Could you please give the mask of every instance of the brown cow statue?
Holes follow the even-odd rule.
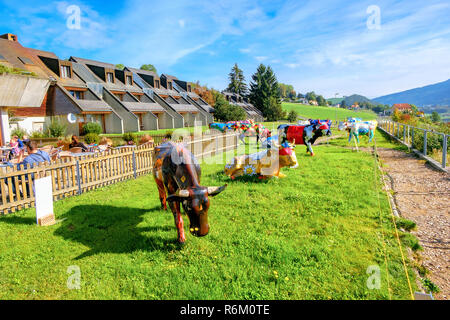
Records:
[[[155,160],[153,173],[158,189],[162,208],[167,211],[167,206],[166,202],[168,202],[175,219],[175,223],[178,233],[178,240],[181,244],[185,242],[184,224],[181,214],[180,205],[181,204],[190,221],[190,233],[195,236],[199,237],[207,235],[209,231],[208,218],[208,211],[210,204],[209,198],[217,195],[225,189],[227,185],[219,187],[205,187],[200,185],[201,170],[199,165],[193,154],[181,144],[176,144],[172,142],[167,142],[155,148]]]

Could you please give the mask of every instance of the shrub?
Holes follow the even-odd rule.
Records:
[[[30,133],[30,137],[36,139],[42,138],[46,138],[48,137],[46,133],[42,131],[36,130],[37,131],[33,131]]]
[[[296,122],[298,117],[298,113],[294,110],[291,110],[288,115],[287,120],[290,122]]]
[[[20,128],[15,128],[15,129],[11,131],[11,137],[16,136],[20,137],[19,138],[19,139],[23,139],[23,136],[27,134],[26,130],[23,129],[19,127]]]
[[[131,132],[127,132],[129,133],[125,133],[122,138],[127,144],[137,144],[137,139],[136,135]]]
[[[402,228],[406,230],[407,231],[414,230],[416,227],[416,223],[410,220],[405,219],[401,218],[397,218],[396,220],[396,224],[398,228]]]
[[[246,117],[246,113],[242,107],[234,105],[229,104],[221,94],[217,94],[216,99],[215,110],[214,117],[219,120],[227,122],[232,121],[244,120]]]
[[[90,144],[97,144],[99,142],[100,138],[98,134],[94,133],[89,133],[85,135],[84,138],[85,143]]]
[[[153,142],[154,140],[150,135],[146,134],[142,136],[141,137],[139,140],[139,144],[144,144],[148,142]]]
[[[432,281],[428,279],[424,279],[423,281],[422,279],[422,283],[426,290],[427,288],[428,290],[428,292],[437,293],[441,292],[440,291],[440,290]]]
[[[112,148],[113,146],[114,148],[117,147],[122,146],[127,142],[120,140],[113,140]]]
[[[49,136],[52,137],[61,137],[65,135],[66,131],[66,126],[63,124],[57,119],[52,119],[52,120],[49,126],[48,127]]]
[[[111,146],[113,145],[113,141],[110,138],[104,137],[100,139],[99,144],[100,145],[106,145]]]
[[[443,146],[443,136],[441,135],[435,134],[431,132],[427,132],[427,154],[431,154],[435,150],[442,150]],[[414,148],[421,152],[423,152],[424,142],[424,134],[422,130],[414,130],[414,139],[413,144]],[[450,146],[448,143],[447,148],[447,152],[450,151]]]
[[[96,122],[89,122],[83,125],[83,131],[85,135],[92,133],[96,134],[98,135],[102,133],[102,128],[100,124]]]

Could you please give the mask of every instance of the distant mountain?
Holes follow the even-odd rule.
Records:
[[[387,104],[391,105],[397,103],[407,103],[416,105],[417,107],[436,106],[450,106],[450,78],[449,80],[442,82],[426,86],[405,91],[388,95],[387,95],[372,99],[375,101],[382,104]]]
[[[325,99],[329,102],[334,105],[340,103],[341,103],[344,98],[328,98],[330,99]]]
[[[373,104],[377,104],[375,102],[361,95],[353,94],[354,95],[349,96],[344,99],[345,103],[346,106],[350,106],[357,102],[361,103],[366,102]]]

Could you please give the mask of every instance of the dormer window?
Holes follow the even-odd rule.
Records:
[[[168,82],[168,89],[171,90],[173,89],[172,82]]]
[[[107,82],[112,83],[114,83],[114,74],[110,72],[108,72],[106,73],[107,77]]]
[[[155,84],[155,88],[158,88],[159,90],[160,86],[160,81],[159,80],[155,80],[154,82]]]
[[[62,65],[60,68],[60,74],[61,78],[71,78],[71,70],[70,66]]]
[[[126,76],[126,85],[132,86],[133,84],[133,80],[132,76]]]
[[[19,60],[24,64],[32,65],[34,64],[31,59],[30,59],[26,57],[18,57]]]
[[[80,91],[69,91],[69,92],[75,99],[79,100],[83,100],[84,98],[84,92]]]
[[[191,85],[188,85],[187,87],[187,91],[190,92],[192,92]]]

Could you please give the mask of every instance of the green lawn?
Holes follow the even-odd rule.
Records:
[[[306,105],[295,103],[283,103],[282,105],[284,110],[288,111],[295,110],[300,116],[308,118],[317,119],[345,120],[348,117],[354,117],[361,118],[364,120],[372,120],[377,118],[376,114],[370,111],[357,111],[357,112],[345,109],[336,108],[332,107],[323,107]]]
[[[345,142],[345,138],[339,138],[337,144],[315,146],[316,157],[306,156],[304,146],[298,146],[296,150],[300,166],[296,169],[282,169],[288,178],[263,181],[231,181],[223,173],[224,164],[202,164],[202,185],[221,185],[228,182],[228,188],[212,200],[209,214],[210,234],[203,238],[196,238],[187,233],[187,244],[181,249],[177,244],[172,214],[160,210],[156,186],[151,175],[114,185],[54,203],[57,219],[65,219],[60,223],[50,227],[36,227],[34,208],[0,218],[0,299],[388,299],[387,280],[394,299],[409,299],[409,292],[398,246],[395,239],[386,196],[379,185],[375,188],[374,159],[369,153],[355,152],[338,145]],[[379,265],[381,272],[381,289],[369,290],[365,284],[369,276],[366,271],[370,265]],[[69,290],[66,285],[68,277],[67,268],[72,265],[79,266],[81,271],[81,290]],[[389,274],[387,278],[383,242],[383,233],[385,238]],[[378,134],[379,144],[392,145]],[[381,200],[381,215],[378,209],[378,194]],[[405,235],[405,243],[412,239]],[[189,225],[185,216],[185,229]],[[412,283],[414,278],[410,268]]]

